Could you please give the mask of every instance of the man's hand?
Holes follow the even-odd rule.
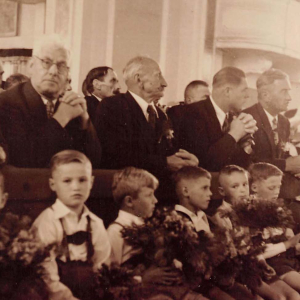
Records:
[[[300,155],[293,157],[288,157],[286,160],[286,164],[285,171],[289,172],[293,174],[297,177],[300,177]]]
[[[300,233],[298,233],[298,234],[288,240],[284,242],[286,249],[292,248],[296,246],[299,242],[300,238]]]
[[[230,129],[228,133],[233,136],[233,137],[236,141],[237,142],[248,133],[251,134],[255,133],[257,130],[256,122],[250,114],[241,113],[239,116],[235,117],[234,118],[230,125]]]
[[[60,104],[57,111],[53,116],[61,125],[63,127],[64,127],[73,119],[80,116],[82,120],[82,128],[86,128],[89,117],[87,110],[86,100],[82,97],[81,97],[77,94],[71,91],[67,91],[64,95],[60,100]]]
[[[181,273],[173,268],[169,267],[160,268],[160,267],[153,266],[153,267],[148,268],[144,273],[142,277],[142,282],[148,284],[158,284],[167,285],[178,284],[182,282],[182,277]]]
[[[198,166],[199,162],[196,156],[191,153],[187,152],[186,150],[180,149],[178,152],[171,156],[167,157],[167,162],[168,166],[171,171],[176,171],[180,169],[185,166]]]

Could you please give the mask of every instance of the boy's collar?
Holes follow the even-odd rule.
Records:
[[[204,215],[205,213],[201,210],[198,211],[197,214],[196,214],[190,210],[183,206],[179,204],[176,204],[175,206],[175,210],[178,211],[185,213],[191,217],[200,216]]]
[[[74,212],[67,207],[62,201],[57,198],[55,203],[52,206],[54,212],[54,216],[57,220],[58,219],[62,218],[69,214],[75,214],[75,212]],[[83,208],[83,213],[81,214],[81,218],[86,216],[89,215],[90,212],[88,208],[84,205]]]
[[[137,216],[131,213],[127,212],[124,210],[120,209],[118,215],[118,217],[120,217],[124,218],[130,222],[136,224],[136,225],[140,225],[144,223],[144,222],[143,218]]]

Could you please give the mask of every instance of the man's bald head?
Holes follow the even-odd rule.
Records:
[[[125,67],[123,71],[123,76],[128,89],[142,98],[149,103],[158,101],[163,95],[164,89],[167,85],[167,84],[162,74],[158,64],[152,59],[147,57],[141,56],[137,56],[129,61]]]
[[[189,104],[203,100],[204,100],[210,95],[209,86],[205,81],[199,80],[195,80],[191,82],[190,82],[187,86],[184,93],[184,98],[185,104]]]

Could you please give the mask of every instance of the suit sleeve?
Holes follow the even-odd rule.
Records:
[[[199,165],[211,171],[219,171],[224,166],[228,164],[237,164],[246,167],[250,161],[250,155],[245,152],[236,142],[232,136],[228,134],[223,135],[220,139],[214,141],[215,139],[209,131],[207,124],[207,120],[205,117],[196,115],[194,111],[188,111],[182,122],[181,140],[181,144],[184,149],[196,155],[199,160]]]
[[[128,166],[133,166],[146,169],[155,173],[159,172],[166,167],[166,158],[162,155],[147,154],[138,147],[139,137],[136,137],[130,117],[130,113],[123,99],[104,99],[99,105],[97,109],[96,119],[95,121],[97,133],[102,145],[103,155],[102,166],[103,168],[116,169]]]

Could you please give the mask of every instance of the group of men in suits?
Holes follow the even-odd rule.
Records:
[[[223,68],[213,77],[212,92],[209,96],[208,85],[201,82],[203,96],[194,103],[185,106],[184,112],[180,118],[180,125],[176,124],[176,117],[170,118],[155,104],[163,96],[167,83],[157,63],[150,58],[139,56],[130,60],[124,68],[124,79],[128,89],[126,93],[120,93],[120,86],[116,75],[112,68],[100,67],[92,69],[86,77],[86,88],[90,95],[85,98],[67,89],[69,78],[70,54],[63,44],[55,40],[48,39],[33,49],[33,56],[29,66],[31,73],[30,81],[22,84],[0,95],[0,113],[1,143],[8,155],[8,162],[19,167],[46,167],[52,155],[61,150],[70,148],[82,151],[91,159],[95,167],[115,169],[131,166],[147,169],[161,178],[186,165],[199,165],[211,171],[218,171],[227,164],[236,164],[246,167],[253,161],[268,161],[297,176],[300,172],[300,157],[290,155],[286,150],[289,134],[289,122],[279,113],[286,110],[290,99],[290,83],[287,75],[279,70],[271,69],[262,74],[257,82],[258,98],[259,102],[250,108],[242,111],[245,102],[248,97],[248,88],[245,74],[242,70],[232,67]],[[194,82],[192,86],[197,86],[199,82]]]

